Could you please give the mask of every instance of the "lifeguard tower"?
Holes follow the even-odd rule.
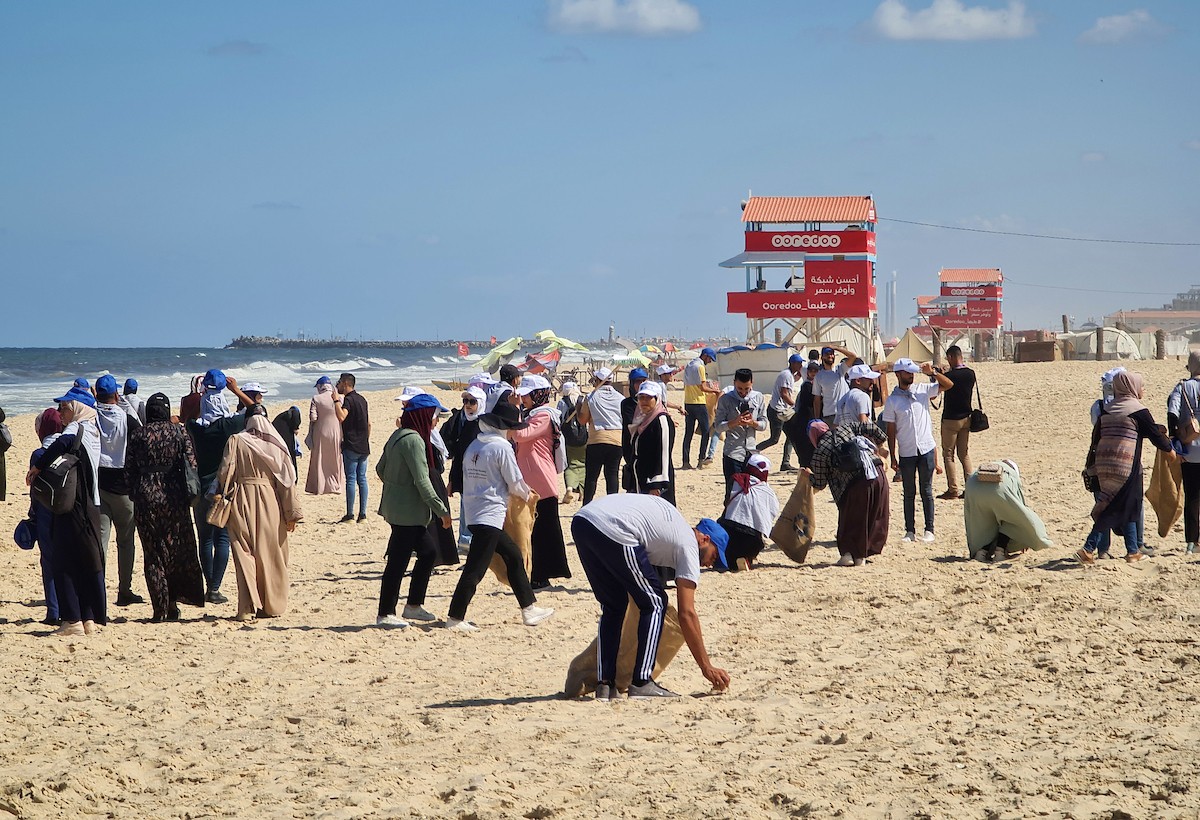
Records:
[[[875,279],[876,257],[876,210],[870,196],[804,197],[751,197],[743,205],[745,251],[719,264],[723,267],[745,269],[745,290],[727,293],[727,312],[746,315],[748,344],[770,343],[815,346],[831,342],[847,347],[873,364],[883,353],[877,338],[878,323]]]
[[[940,334],[942,342],[953,343],[966,337],[975,359],[999,356],[998,343],[1002,333],[1003,323],[1002,305],[1004,276],[1000,268],[942,268],[939,272],[940,294],[935,298],[918,297],[918,318]],[[935,343],[935,350],[941,346]]]

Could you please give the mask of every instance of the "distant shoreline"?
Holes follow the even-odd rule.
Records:
[[[399,341],[361,340],[287,339],[265,336],[241,336],[232,340],[224,349],[271,349],[275,348],[292,349],[422,349],[455,348],[460,344],[465,344],[471,347],[490,349],[493,345],[490,340],[405,340]]]

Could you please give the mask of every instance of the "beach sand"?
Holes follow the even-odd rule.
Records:
[[[248,627],[233,622],[234,604],[185,609],[181,623],[149,624],[150,604],[110,609],[111,625],[89,638],[46,638],[36,553],[17,550],[8,537],[28,506],[21,476],[34,442],[31,417],[10,418],[17,443],[8,454],[9,500],[0,505],[0,635],[5,675],[0,707],[0,811],[20,817],[341,817],[563,818],[578,817],[1198,817],[1200,803],[1200,560],[1183,556],[1182,531],[1160,540],[1149,508],[1145,531],[1160,555],[1132,566],[1117,560],[1084,570],[1071,557],[1090,528],[1090,501],[1079,478],[1089,436],[1088,410],[1107,362],[977,365],[990,431],[971,437],[975,461],[1007,457],[1019,462],[1027,500],[1044,518],[1057,547],[993,566],[967,560],[960,501],[937,501],[937,542],[904,545],[899,484],[892,491],[892,536],[884,554],[860,570],[832,567],[835,512],[826,492],[817,497],[819,544],[801,567],[770,547],[753,573],[703,575],[697,599],[709,651],[733,677],[729,693],[715,697],[685,650],[659,681],[689,696],[673,701],[600,703],[559,698],[568,663],[594,636],[598,609],[571,547],[573,579],[538,598],[557,614],[537,628],[523,627],[512,595],[489,576],[469,610],[481,632],[467,636],[436,629],[380,630],[373,626],[388,527],[374,513],[365,524],[340,524],[342,496],[304,497],[306,519],[291,540],[291,612]],[[717,467],[678,474],[680,507],[688,519],[718,515],[723,483]],[[1161,422],[1168,389],[1184,373],[1181,361],[1132,363],[1147,379],[1146,402]],[[371,506],[376,507],[375,457],[393,428],[397,390],[368,394],[374,423]],[[443,617],[459,572],[437,572],[426,607]],[[790,491],[790,476],[771,477],[782,502]],[[232,564],[222,589],[236,594]]]

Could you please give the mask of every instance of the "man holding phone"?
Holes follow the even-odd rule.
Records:
[[[756,433],[767,429],[766,403],[762,394],[753,389],[753,372],[747,367],[734,371],[734,390],[721,396],[717,405],[715,424],[715,431],[725,433],[723,452],[723,467],[725,482],[725,501],[727,502],[733,483],[733,475],[741,471],[748,457],[756,452]]]

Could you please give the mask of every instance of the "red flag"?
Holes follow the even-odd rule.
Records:
[[[494,335],[490,337],[490,344],[494,346],[496,345],[497,341],[496,337]]]
[[[469,349],[467,344],[463,343],[458,343],[458,353],[459,357],[466,357],[469,353]]]

